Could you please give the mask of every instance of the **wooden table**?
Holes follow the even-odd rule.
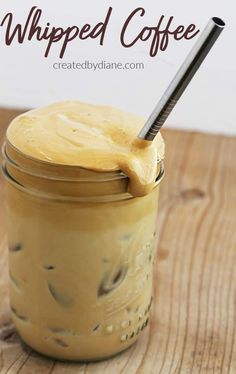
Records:
[[[236,138],[178,131],[166,130],[164,134],[166,142],[166,176],[162,184],[159,219],[159,243],[155,276],[154,303],[151,322],[141,338],[131,349],[113,359],[98,363],[86,364],[63,363],[45,358],[21,345],[10,319],[9,312],[7,284],[7,241],[3,207],[3,180],[0,180],[0,334],[0,373],[43,374],[50,373],[57,374],[94,373],[111,374],[190,373],[236,373],[236,195]],[[5,129],[10,119],[16,115],[16,111],[0,110],[0,142],[2,142]]]

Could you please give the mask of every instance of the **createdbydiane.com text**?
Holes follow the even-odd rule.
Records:
[[[68,62],[54,62],[52,66],[54,70],[89,70],[93,71],[104,70],[144,70],[146,65],[142,62],[113,62],[102,60],[103,61],[93,62],[86,60],[85,61],[79,62],[74,61]]]

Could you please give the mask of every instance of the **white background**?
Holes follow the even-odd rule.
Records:
[[[202,31],[211,16],[218,16],[225,20],[227,26],[214,48],[173,111],[166,126],[185,129],[207,131],[217,133],[236,134],[236,27],[236,4],[234,0],[200,0],[196,1],[182,0],[113,1],[105,0],[69,0],[65,1],[51,0],[39,0],[35,2],[28,0],[2,0],[0,4],[0,20],[9,10],[15,14],[14,22],[24,22],[31,7],[35,5],[43,9],[42,26],[49,22],[56,26],[83,26],[86,22],[94,24],[104,20],[109,5],[114,8],[103,47],[99,46],[97,40],[74,41],[69,45],[63,62],[81,62],[88,60],[95,62],[102,60],[128,62],[136,61],[145,63],[145,70],[98,71],[80,70],[55,71],[52,67],[53,62],[59,61],[58,57],[59,45],[54,46],[48,59],[43,58],[46,42],[25,42],[22,46],[15,42],[10,48],[4,44],[5,28],[0,27],[0,106],[23,107],[34,107],[65,99],[78,99],[86,102],[109,104],[147,117],[151,111],[195,42],[197,37],[191,40],[170,41],[168,50],[151,59],[149,55],[150,42],[141,42],[133,48],[123,48],[119,42],[120,31],[130,12],[139,6],[145,7],[146,13],[143,18],[137,17],[133,25],[137,31],[146,25],[155,26],[162,14],[168,18],[173,15],[174,19],[173,25],[177,26],[181,24],[188,25],[193,22]]]

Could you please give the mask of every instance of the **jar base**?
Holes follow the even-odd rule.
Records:
[[[103,361],[108,360],[120,355],[121,354],[130,349],[133,345],[137,343],[138,339],[134,340],[131,344],[125,347],[121,350],[112,354],[109,354],[106,356],[94,358],[71,358],[54,355],[48,354],[47,353],[36,348],[31,344],[29,344],[18,334],[20,339],[22,343],[27,349],[31,349],[38,354],[46,358],[57,360],[62,362],[81,363],[94,363]]]

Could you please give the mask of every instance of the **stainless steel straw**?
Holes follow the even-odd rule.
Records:
[[[180,97],[186,88],[200,66],[222,31],[224,29],[225,23],[221,18],[213,17],[209,22],[189,54],[160,100],[139,134],[139,138],[150,141],[152,141],[155,137],[171,112]]]

